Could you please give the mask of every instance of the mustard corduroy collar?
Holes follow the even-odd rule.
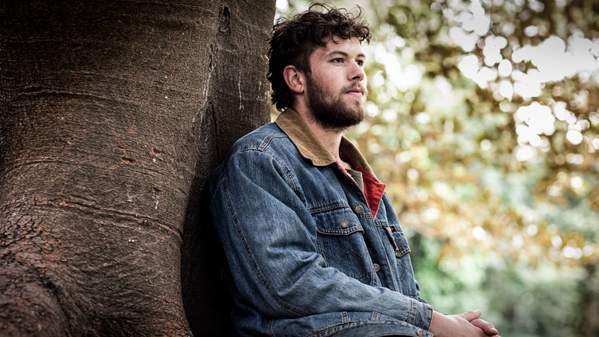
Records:
[[[302,156],[311,161],[314,166],[326,166],[336,162],[335,158],[328,152],[295,110],[288,108],[277,117],[275,122],[290,138],[298,149]],[[340,155],[341,159],[349,163],[353,169],[367,172],[374,176],[374,174],[368,163],[355,145],[343,135],[340,145]]]

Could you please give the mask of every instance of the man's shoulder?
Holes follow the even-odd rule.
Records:
[[[289,139],[289,138],[276,124],[271,122],[252,131],[238,139],[233,145],[229,153],[229,157],[237,154],[249,152],[264,152],[274,155],[289,148],[292,144]]]
[[[211,183],[211,189],[215,188],[222,182],[224,177],[234,177],[263,174],[268,169],[276,166],[288,168],[293,166],[293,162],[297,156],[295,147],[287,135],[274,123],[269,123],[248,133],[237,140],[231,147],[226,157],[213,172],[210,179]]]

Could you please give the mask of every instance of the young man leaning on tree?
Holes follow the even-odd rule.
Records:
[[[480,319],[480,313],[470,312],[459,315],[445,315],[436,311],[420,297],[418,286],[414,278],[408,243],[389,200],[384,193],[384,184],[380,182],[356,147],[342,135],[346,129],[363,121],[366,94],[365,59],[361,43],[370,39],[369,28],[355,16],[344,10],[317,4],[305,12],[275,24],[270,42],[268,78],[272,85],[272,101],[282,112],[275,122],[259,128],[237,141],[212,183],[211,212],[226,255],[234,304],[233,321],[240,336],[404,336],[477,337],[498,335],[492,325]]]

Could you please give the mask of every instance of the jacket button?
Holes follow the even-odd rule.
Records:
[[[340,227],[343,229],[347,229],[349,226],[347,222],[348,221],[344,221],[340,223]]]
[[[364,212],[364,208],[360,205],[357,205],[354,207],[354,211],[359,214],[360,214]]]
[[[373,266],[374,272],[379,272],[380,270],[380,265],[376,263],[374,263]]]

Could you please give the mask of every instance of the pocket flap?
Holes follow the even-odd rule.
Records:
[[[395,251],[395,255],[399,258],[411,252],[407,239],[400,226],[395,224],[391,224],[386,221],[382,220],[376,220],[375,223],[385,231]]]
[[[348,207],[320,213],[313,215],[317,226],[317,232],[322,234],[331,235],[348,235],[360,231],[364,231],[356,215]]]

